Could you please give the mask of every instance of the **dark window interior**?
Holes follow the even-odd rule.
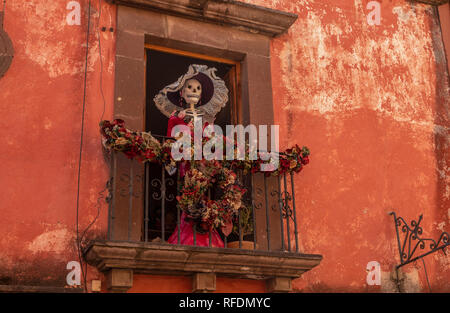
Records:
[[[154,134],[159,135],[166,135],[168,118],[159,111],[154,104],[153,99],[158,92],[168,85],[177,81],[178,78],[186,73],[190,64],[203,64],[217,69],[216,74],[220,78],[224,79],[229,90],[232,90],[229,85],[230,82],[225,78],[232,68],[233,65],[206,60],[180,55],[148,49],[147,50],[147,65],[146,88],[146,131],[150,131]],[[225,129],[225,125],[231,124],[232,110],[229,102],[226,107],[222,109],[216,117],[215,123]]]
[[[146,80],[146,130],[155,135],[165,136],[167,131],[168,118],[159,111],[155,105],[153,99],[158,92],[171,83],[176,82],[179,77],[186,73],[190,64],[203,64],[217,69],[216,75],[224,80],[230,92],[230,100],[234,96],[230,87],[231,81],[233,65],[201,59],[149,49],[147,49]],[[170,177],[165,171],[166,200],[161,199],[162,167],[156,164],[146,164],[146,173],[148,180],[148,186],[146,186],[148,203],[149,208],[148,227],[148,240],[153,240],[162,237],[162,222],[161,215],[164,205],[164,240],[168,239],[175,229],[177,221],[176,197],[177,191],[177,173]],[[221,126],[225,131],[225,125],[232,124],[233,109],[229,102],[226,107],[222,109],[216,117],[215,124]]]

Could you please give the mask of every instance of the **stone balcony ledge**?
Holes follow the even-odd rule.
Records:
[[[84,256],[87,262],[102,272],[108,272],[116,270],[125,270],[132,273],[164,275],[192,275],[205,274],[214,275],[214,286],[215,284],[215,275],[238,278],[270,280],[271,290],[274,291],[274,280],[284,283],[286,291],[291,288],[291,280],[299,277],[305,272],[320,264],[322,259],[321,255],[294,253],[278,251],[271,251],[245,250],[225,248],[212,248],[150,243],[137,243],[105,241],[98,241],[89,245],[84,252]]]

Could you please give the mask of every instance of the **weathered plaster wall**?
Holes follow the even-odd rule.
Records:
[[[10,69],[0,81],[0,108],[1,124],[4,134],[1,139],[2,152],[0,156],[1,215],[0,224],[0,284],[47,284],[64,286],[67,262],[78,259],[75,247],[76,227],[76,197],[82,109],[87,22],[87,1],[81,1],[81,25],[67,26],[66,17],[71,10],[66,9],[67,1],[26,0],[28,1],[7,1],[4,25],[14,44],[15,56]],[[92,21],[90,34],[87,81],[85,127],[81,174],[79,217],[79,228],[82,232],[96,216],[98,193],[104,188],[108,175],[100,145],[98,126],[103,110],[103,102],[100,91],[100,58],[98,40],[98,2],[93,0]],[[103,65],[103,89],[106,103],[105,118],[110,118],[112,106],[115,42],[115,33],[100,33]],[[115,7],[103,3],[100,26],[115,27]],[[105,232],[107,209],[102,203],[98,222],[90,229],[101,236]]]
[[[441,34],[433,7],[404,1],[381,1],[381,25],[368,25],[366,17],[371,10],[366,9],[367,1],[261,1],[252,1],[252,3],[299,14],[299,18],[286,34],[274,40],[272,46],[272,73],[276,119],[281,126],[281,143],[284,148],[297,142],[308,146],[312,152],[310,164],[297,180],[297,201],[302,251],[323,254],[324,258],[321,265],[294,282],[294,289],[302,291],[396,291],[389,279],[389,273],[399,260],[393,220],[387,213],[393,210],[409,221],[424,213],[423,227],[427,236],[436,238],[441,231],[449,231],[450,208],[449,153],[449,81]],[[449,291],[449,259],[440,252],[425,258],[432,291]],[[428,291],[422,262],[404,267],[407,277],[405,291]],[[379,261],[383,275],[382,287],[369,287],[366,283],[366,266],[369,261]]]
[[[324,258],[320,266],[294,282],[295,291],[396,291],[389,273],[398,260],[392,217],[386,214],[393,209],[408,221],[424,214],[423,228],[428,236],[435,237],[442,231],[449,231],[450,208],[448,116],[449,86],[447,67],[435,11],[430,6],[410,3],[403,0],[381,1],[381,25],[371,26],[366,23],[366,1],[274,0],[245,0],[251,3],[298,14],[299,18],[287,34],[272,41],[272,72],[274,107],[277,122],[281,125],[281,143],[283,147],[296,143],[307,145],[312,151],[311,162],[298,178],[296,194],[301,248],[303,252],[323,254]],[[74,242],[75,237],[76,199],[86,41],[87,1],[82,1],[81,27],[66,24],[67,1],[28,0],[7,2],[5,28],[14,42],[15,56],[11,69],[0,81],[0,113],[5,134],[1,137],[0,182],[2,194],[0,229],[0,284],[38,284],[65,285],[66,263],[77,258]],[[108,170],[101,151],[98,127],[104,108],[100,88],[99,26],[115,27],[115,7],[103,3],[101,19],[97,26],[98,2],[93,1],[87,81],[85,128],[80,193],[80,230],[84,230],[97,214],[97,199],[108,178]],[[105,96],[105,119],[112,118],[115,33],[100,33],[103,68],[103,92]],[[450,259],[438,253],[425,259],[433,291],[450,291]],[[163,283],[164,291],[189,291],[190,278],[136,277],[133,291],[158,291],[150,288]],[[406,266],[406,291],[427,291],[422,262]],[[217,279],[217,291],[246,290],[253,292],[263,291],[263,283]],[[382,287],[369,287],[366,283],[366,266],[369,261],[379,261],[383,272]],[[102,202],[99,218],[92,228],[92,236],[105,236],[107,208]],[[89,278],[105,279],[93,271]]]

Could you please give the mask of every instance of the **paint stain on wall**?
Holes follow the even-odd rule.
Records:
[[[66,252],[68,242],[71,238],[69,233],[67,229],[62,228],[48,231],[37,236],[29,243],[28,243],[27,247],[32,253],[45,252],[49,252],[59,254]]]
[[[55,78],[64,75],[76,75],[84,72],[84,61],[80,56],[85,54],[86,43],[86,35],[87,27],[85,26],[87,12],[82,11],[82,26],[73,26],[67,25],[66,18],[69,11],[60,3],[56,1],[50,2],[45,2],[38,0],[33,0],[29,1],[17,1],[7,5],[13,10],[27,12],[21,24],[22,25],[23,39],[18,39],[15,43],[18,57],[26,56],[31,61],[39,65],[43,70],[47,72],[50,78]],[[98,58],[98,43],[96,39],[97,33],[92,23],[91,30],[90,47],[88,61],[88,71],[93,72],[93,66],[96,62]],[[99,15],[93,8],[91,14],[93,20]]]

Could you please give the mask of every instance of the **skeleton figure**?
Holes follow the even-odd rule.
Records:
[[[225,106],[228,101],[228,91],[224,81],[215,75],[216,68],[209,68],[205,65],[199,65],[195,64],[189,66],[188,72],[182,76],[174,83],[166,87],[159,92],[154,99],[155,104],[160,111],[169,118],[167,136],[171,136],[171,131],[174,126],[182,124],[187,125],[191,122],[193,117],[202,117],[203,121],[210,124],[214,122],[215,117],[220,110]]]
[[[165,115],[169,118],[167,132],[167,136],[172,137],[171,133],[173,128],[178,125],[192,125],[192,120],[196,117],[202,117],[204,123],[203,128],[209,123],[213,123],[216,115],[226,104],[228,100],[228,91],[223,80],[219,78],[215,75],[216,68],[209,68],[205,65],[190,65],[187,73],[179,78],[178,81],[166,87],[158,93],[154,99],[157,108]],[[193,245],[193,226],[192,221],[186,220],[186,215],[183,211],[181,218],[181,222],[167,241],[174,244],[178,243],[186,245]],[[196,234],[196,245],[201,246],[208,246],[211,239],[211,246],[216,247],[223,247],[224,244],[217,231],[215,230],[211,232],[211,238],[206,234]],[[182,178],[191,165],[187,162],[183,161],[178,164],[179,174]],[[180,227],[180,242],[178,242],[178,227]],[[173,174],[174,171],[168,170],[169,174]]]
[[[204,116],[204,111],[199,108],[194,107],[200,102],[202,90],[202,85],[198,80],[194,79],[190,79],[185,82],[183,89],[181,91],[181,97],[186,103],[190,107],[178,113],[178,117],[185,120],[186,115],[190,117],[197,117]],[[176,115],[176,110],[171,116]],[[192,125],[191,120],[188,125]]]
[[[201,86],[200,82],[195,79],[191,79],[187,81],[186,82],[182,90],[182,96],[188,104],[194,105],[198,103],[200,99],[202,90],[202,86]]]

